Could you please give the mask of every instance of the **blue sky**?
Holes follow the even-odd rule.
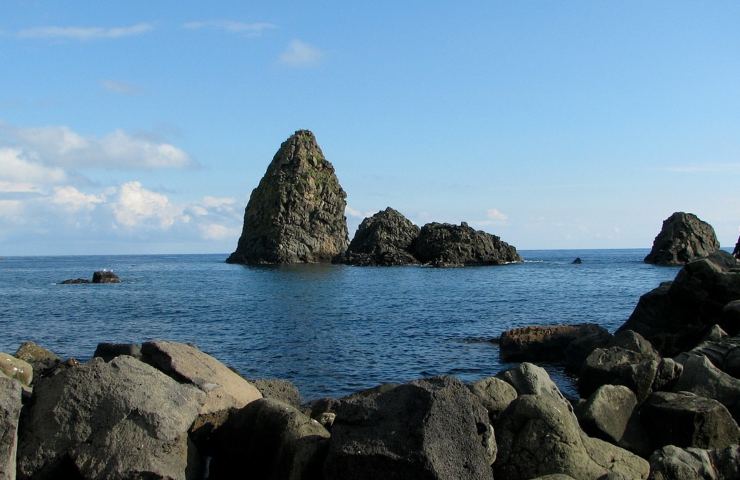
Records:
[[[392,205],[420,225],[429,221],[469,222],[523,249],[649,247],[663,219],[678,210],[694,212],[713,225],[723,246],[735,244],[740,224],[740,2],[547,1],[375,2],[355,6],[346,2],[79,2],[5,1],[0,8],[0,204],[0,255],[230,252],[236,244],[245,204],[280,143],[298,128],[312,129],[348,194],[348,217],[351,235],[363,216]]]

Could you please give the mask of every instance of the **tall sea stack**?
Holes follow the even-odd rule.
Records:
[[[645,257],[644,262],[661,265],[682,265],[698,259],[707,257],[719,250],[720,246],[713,227],[700,219],[695,214],[680,212],[675,212],[663,222],[661,231],[655,238],[651,252]]]
[[[284,142],[274,157],[258,186],[253,190],[245,211],[243,230],[236,249],[227,259],[227,263],[256,264],[319,263],[328,262],[346,250],[348,243],[348,231],[344,212],[346,205],[346,194],[340,185],[331,163],[326,160],[312,132],[300,129]]]

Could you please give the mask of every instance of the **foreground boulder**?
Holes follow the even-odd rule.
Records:
[[[16,459],[18,436],[18,426],[21,409],[21,400],[22,390],[19,382],[4,375],[0,374],[0,480],[11,480],[16,478]]]
[[[495,426],[498,448],[498,456],[495,466],[495,477],[510,480],[526,480],[551,474],[565,474],[577,480],[593,480],[608,474],[621,475],[615,478],[646,479],[649,472],[649,465],[645,460],[625,450],[600,440],[589,437],[580,429],[576,417],[570,410],[567,403],[551,395],[520,395],[503,413]]]
[[[643,259],[647,263],[663,265],[683,265],[697,259],[704,258],[718,251],[720,246],[712,226],[690,213],[676,212],[664,221],[660,232],[655,238],[651,252]]]
[[[706,356],[690,355],[684,359],[682,372],[677,382],[673,388],[676,391],[685,391],[716,400],[724,405],[736,420],[740,420],[740,380],[720,370],[711,363]]]
[[[274,157],[258,186],[253,190],[245,211],[243,230],[236,249],[226,261],[230,263],[255,264],[319,263],[328,262],[346,250],[348,242],[347,224],[344,214],[346,203],[346,194],[340,186],[333,167],[325,158],[313,134],[307,130],[299,130],[284,142]]]
[[[347,252],[342,262],[354,265],[370,266],[375,265],[384,266],[418,264],[412,253],[413,243],[419,234],[420,229],[400,213],[389,207],[363,220],[349,245]]]
[[[631,329],[644,337],[664,356],[673,356],[690,349],[698,343],[714,325],[718,324],[731,335],[736,335],[740,324],[733,324],[731,320],[725,321],[731,314],[723,313],[723,309],[728,303],[740,298],[740,272],[737,261],[726,252],[720,251],[707,258],[690,263],[683,267],[673,282],[668,282],[642,296],[629,319],[619,330]]]
[[[57,355],[31,341],[27,341],[20,345],[14,356],[19,359],[24,361],[31,365],[34,371],[38,375],[53,368],[59,364],[61,360]]]
[[[515,248],[502,241],[499,237],[481,231],[477,231],[470,227],[464,222],[458,225],[437,222],[424,225],[414,245],[414,255],[422,263],[438,266],[487,265],[497,265],[523,261]]]
[[[530,326],[512,329],[502,333],[499,341],[500,353],[503,360],[508,361],[564,361],[567,348],[574,340],[586,337],[600,338],[607,342],[611,336],[606,329],[595,324],[579,324],[575,325],[560,325]]]
[[[282,379],[258,379],[250,382],[262,394],[263,398],[278,400],[293,407],[300,408],[301,404],[301,395],[299,389],[290,381]]]
[[[640,420],[650,436],[654,449],[667,445],[675,445],[679,447],[724,448],[740,441],[740,430],[727,409],[719,402],[687,392],[655,392],[645,401],[640,410]]]
[[[528,362],[524,362],[513,368],[503,372],[499,372],[497,376],[511,385],[516,391],[518,395],[535,395],[540,396],[544,395],[552,397],[569,405],[567,401],[551,378],[543,368]]]
[[[16,379],[24,385],[29,386],[33,379],[33,368],[29,363],[3,352],[0,352],[0,372],[9,378]]]
[[[320,480],[324,457],[328,446],[329,432],[316,421],[308,417],[295,408],[274,399],[260,399],[233,413],[226,424],[216,433],[216,446],[209,476],[209,480],[246,478],[245,472],[249,472],[248,478],[270,480],[294,479],[299,480]]]
[[[488,411],[489,417],[492,422],[496,420],[499,416],[518,395],[513,386],[506,381],[495,377],[488,377],[477,381],[469,385],[469,389],[478,399],[484,408]]]
[[[649,480],[719,480],[740,478],[740,449],[737,445],[719,449],[709,450],[694,448],[683,449],[672,445],[668,445],[654,452],[650,457],[651,475]]]
[[[495,458],[495,442],[487,413],[463,383],[453,377],[436,377],[416,381],[402,385],[375,389],[348,397],[335,406],[336,417],[332,429],[332,437],[325,465],[325,476],[327,480],[351,479],[355,480],[372,479],[399,480],[412,478],[445,480],[472,479],[493,479],[491,465]]]
[[[616,444],[620,442],[624,436],[629,422],[637,403],[636,395],[628,387],[611,385],[604,385],[595,391],[578,410],[578,418],[583,429],[588,434]]]
[[[205,433],[222,424],[232,409],[238,409],[263,396],[256,388],[236,373],[211,356],[188,344],[166,341],[144,342],[141,348],[143,360],[178,381],[194,385],[205,393],[205,399],[199,410],[199,417],[192,429],[196,430],[203,428]]]
[[[578,384],[579,391],[582,396],[588,397],[602,385],[623,385],[629,388],[636,394],[638,402],[644,400],[650,392],[660,363],[652,355],[634,351],[618,346],[595,349],[586,359],[582,367]]]
[[[40,379],[34,389],[33,402],[21,432],[18,459],[18,476],[22,479],[80,478],[85,479],[189,479],[199,478],[198,456],[188,439],[188,430],[196,417],[205,395],[193,386],[180,384],[152,367],[130,357],[121,356],[106,364],[102,359],[93,359],[89,363],[66,369],[53,376]]]

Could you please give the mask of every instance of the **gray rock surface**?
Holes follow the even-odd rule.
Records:
[[[597,337],[605,339],[611,338],[608,331],[599,325],[593,324],[578,324],[574,325],[549,325],[520,327],[503,332],[500,337],[499,344],[501,356],[504,361],[564,361],[566,349],[574,340],[585,337]]]
[[[650,457],[651,473],[650,480],[727,480],[740,478],[740,449],[737,445],[728,447],[723,449],[709,450],[694,448],[683,449],[672,445],[668,445],[654,452]]]
[[[341,400],[335,408],[336,416],[332,429],[332,437],[325,465],[325,480],[366,479],[400,480],[412,478],[446,480],[471,479],[493,479],[491,465],[495,457],[495,441],[486,411],[463,383],[452,377],[434,377],[396,386],[381,387],[356,394]]]
[[[518,395],[547,395],[566,403],[569,404],[558,388],[547,373],[543,368],[528,362],[524,362],[513,368],[505,371],[499,372],[497,376],[514,387]]]
[[[655,238],[651,252],[645,258],[644,262],[662,265],[682,265],[697,259],[706,257],[719,250],[720,246],[712,226],[690,213],[676,212],[664,221],[660,232]]]
[[[470,384],[469,388],[487,411],[492,422],[496,420],[499,416],[517,396],[517,392],[511,384],[501,379],[494,377],[487,377]]]
[[[21,402],[22,390],[19,382],[0,373],[0,480],[14,480],[16,477],[16,458],[18,438],[18,427],[21,408]]]
[[[736,420],[740,420],[740,379],[735,378],[728,374],[723,372],[713,365],[705,356],[689,355],[683,363],[683,371],[674,387],[674,391],[686,391],[719,401],[726,407]]]
[[[683,365],[670,358],[665,358],[659,362],[652,388],[653,391],[672,391],[676,383],[680,377],[683,371]]]
[[[19,359],[24,361],[30,364],[37,375],[53,368],[59,364],[61,360],[57,355],[31,341],[27,341],[20,345],[14,356]]]
[[[604,385],[595,391],[578,410],[578,419],[583,430],[590,435],[616,444],[622,440],[633,412],[637,404],[636,395],[626,386]]]
[[[708,258],[689,263],[681,269],[673,282],[664,284],[641,297],[635,309],[628,320],[619,330],[631,329],[642,335],[664,356],[673,356],[693,348],[712,326],[717,323],[732,336],[738,334],[739,322],[733,327],[732,322],[727,321],[722,309],[730,302],[740,298],[740,271],[737,260],[725,252],[719,251]]]
[[[263,396],[252,384],[211,356],[188,344],[164,341],[142,343],[142,360],[151,365],[180,382],[194,385],[205,393],[205,400],[199,410],[199,417],[193,427],[194,431],[203,428],[207,432],[219,426],[228,416],[230,410],[241,408]]]
[[[17,380],[26,386],[31,385],[34,375],[33,367],[28,363],[4,352],[0,352],[0,373]]]
[[[301,405],[301,396],[297,387],[290,381],[282,379],[257,379],[250,382],[259,390],[263,397],[280,401],[299,409]]]
[[[620,474],[629,479],[646,479],[650,470],[647,461],[620,448],[597,439],[589,437],[579,428],[578,422],[566,403],[551,395],[521,395],[511,403],[495,425],[498,447],[498,456],[495,466],[495,478],[511,480],[525,480],[549,474],[565,474],[577,480],[593,480],[609,473]]]
[[[721,403],[689,392],[654,392],[640,408],[640,420],[650,437],[654,449],[660,448],[666,445],[673,445],[683,448],[689,447],[708,448],[723,448],[736,443],[740,440],[740,429],[728,411]]]
[[[646,358],[651,358],[656,360],[660,360],[661,356],[648,340],[638,333],[628,329],[618,331],[609,342],[606,346],[611,347],[620,347],[626,350],[642,354]]]
[[[477,231],[470,227],[464,222],[459,225],[433,222],[423,226],[414,245],[414,256],[422,263],[441,267],[448,266],[479,265],[497,265],[515,262],[522,262],[521,258],[514,247],[504,242],[498,237],[482,231]]]
[[[331,163],[326,160],[311,131],[299,130],[286,140],[275,155],[259,185],[253,190],[245,211],[243,230],[236,249],[226,261],[230,263],[259,264],[313,263],[329,262],[346,250],[348,243],[347,223],[344,214],[346,203],[346,194],[341,187]]]
[[[715,366],[721,370],[740,379],[740,371],[737,367],[735,359],[740,353],[740,336],[726,336],[716,339],[705,340],[689,351],[681,353],[674,358],[682,363],[692,355],[704,356]]]
[[[127,355],[139,359],[142,357],[141,348],[141,344],[127,343],[116,343],[102,342],[97,345],[93,357],[100,357],[107,361],[109,361],[118,356],[123,355]]]
[[[420,262],[412,255],[413,244],[421,230],[399,212],[389,207],[363,220],[349,245],[347,252],[342,261],[351,265],[371,266],[375,265],[386,266],[416,264]]]
[[[651,387],[655,378],[659,363],[652,355],[641,353],[616,346],[612,347],[595,349],[587,358],[583,365],[579,379],[578,387],[582,396],[589,397],[600,385],[623,385],[631,389],[636,395],[639,403],[645,399],[650,392]]]
[[[85,479],[193,479],[199,476],[198,457],[189,443],[187,433],[197,414],[205,395],[193,386],[180,384],[157,370],[131,357],[121,356],[106,364],[101,358],[61,371],[55,375],[39,379],[33,393],[33,402],[20,435],[18,461],[18,476],[22,479],[80,478]]]
[[[214,455],[210,470],[209,480],[229,480],[237,478],[250,478],[270,480],[320,480],[323,463],[330,435],[325,428],[293,407],[277,400],[265,398],[253,402],[230,415],[229,419],[216,433]]]

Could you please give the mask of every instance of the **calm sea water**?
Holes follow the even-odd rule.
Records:
[[[0,349],[12,353],[22,341],[33,340],[63,357],[90,358],[98,341],[139,342],[152,338],[192,342],[249,377],[277,377],[293,380],[305,398],[337,396],[385,382],[399,382],[430,375],[453,374],[467,380],[488,376],[511,366],[500,361],[497,346],[485,341],[510,328],[532,324],[596,322],[613,331],[628,317],[641,294],[674,277],[678,269],[646,265],[641,262],[648,250],[522,251],[526,264],[450,269],[411,267],[384,268],[308,265],[281,267],[247,267],[224,264],[225,255],[11,257],[0,259]],[[58,285],[62,279],[85,277],[104,267],[117,272],[124,283],[116,285]],[[562,388],[572,392],[572,386],[560,368],[548,367]],[[582,265],[570,264],[577,255],[583,259]]]

